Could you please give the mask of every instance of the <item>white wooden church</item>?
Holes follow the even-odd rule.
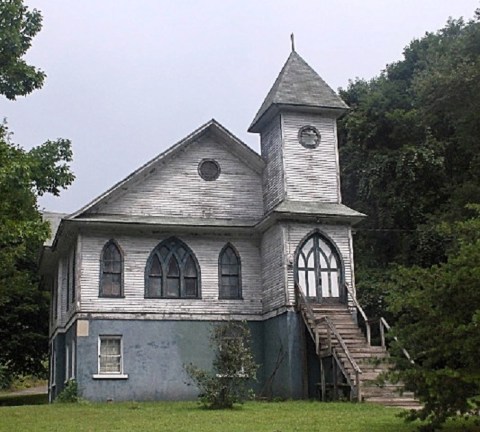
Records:
[[[261,156],[213,119],[141,167],[80,210],[61,219],[53,239],[41,256],[41,273],[52,292],[50,336],[50,397],[53,401],[69,379],[76,379],[81,397],[94,401],[195,399],[198,390],[189,383],[183,366],[191,362],[209,368],[213,355],[208,339],[213,324],[226,320],[245,320],[251,329],[253,354],[260,367],[254,387],[260,396],[290,398],[325,397],[343,392],[352,398],[373,400],[380,395],[370,383],[379,373],[367,360],[373,356],[382,358],[386,355],[383,347],[371,347],[356,324],[353,266],[352,226],[364,216],[341,203],[336,121],[349,108],[300,56],[293,50],[250,126],[249,132],[261,134]]]

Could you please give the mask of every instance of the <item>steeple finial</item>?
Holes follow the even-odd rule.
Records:
[[[292,52],[295,52],[295,46],[294,33],[291,33],[290,37],[291,39],[291,44]]]

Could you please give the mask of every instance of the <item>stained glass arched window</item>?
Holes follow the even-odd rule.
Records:
[[[200,298],[200,273],[198,264],[195,256],[188,246],[174,236],[160,243],[152,252],[147,263],[145,275],[145,298]]]

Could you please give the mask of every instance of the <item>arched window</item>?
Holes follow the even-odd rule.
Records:
[[[226,244],[219,255],[219,299],[242,299],[241,286],[241,265],[240,258],[238,254],[231,244]]]
[[[200,298],[200,273],[198,264],[194,254],[185,244],[175,237],[172,237],[160,243],[152,252],[147,263],[145,275],[145,298]]]
[[[101,258],[100,288],[99,295],[102,297],[122,297],[123,293],[123,279],[122,275],[123,271],[123,258],[120,249],[114,240],[111,240],[106,243],[102,251]]]
[[[339,253],[333,243],[319,232],[315,232],[300,243],[297,253],[296,262],[296,280],[300,288],[308,299],[319,302],[336,302],[345,300],[345,294],[343,284],[343,271],[342,264]]]

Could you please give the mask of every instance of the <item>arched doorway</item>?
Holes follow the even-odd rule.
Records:
[[[323,303],[334,303],[345,302],[346,297],[345,292],[343,273],[343,264],[339,253],[332,241],[318,231],[315,231],[302,241],[297,249],[295,265],[295,279],[307,299],[312,302]]]

